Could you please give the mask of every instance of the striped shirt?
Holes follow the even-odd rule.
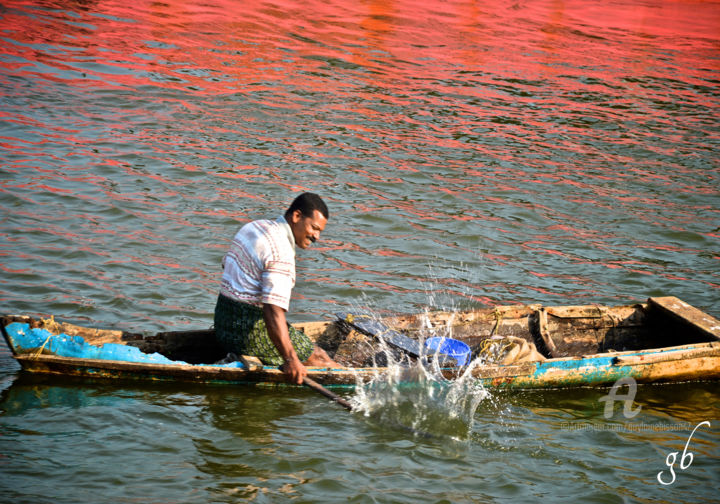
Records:
[[[220,294],[235,300],[260,306],[265,303],[275,305],[288,311],[292,289],[295,283],[295,243],[291,228],[282,215],[276,220],[257,220],[244,225],[233,238],[230,248],[223,260],[223,271]]]

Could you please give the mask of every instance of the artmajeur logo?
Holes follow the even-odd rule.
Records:
[[[614,414],[614,406],[615,402],[623,402],[623,415],[627,418],[633,418],[643,409],[640,405],[635,409],[632,408],[637,391],[637,384],[634,378],[630,377],[623,377],[615,382],[608,394],[598,399],[602,402],[605,402],[604,415],[606,419],[612,418]],[[618,395],[618,390],[625,386],[629,387],[627,394],[622,394]]]

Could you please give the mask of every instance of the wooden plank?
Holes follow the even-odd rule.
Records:
[[[241,355],[240,358],[241,361],[246,368],[251,371],[255,371],[263,369],[264,365],[257,357],[253,356],[245,355]]]
[[[720,341],[720,321],[704,312],[673,296],[666,297],[653,297],[648,299],[648,303],[652,306],[659,309],[663,312],[682,322],[692,326],[701,332],[710,336]]]
[[[716,342],[711,342],[700,345],[694,348],[681,347],[671,350],[662,350],[652,353],[646,353],[638,355],[620,355],[614,358],[612,365],[617,366],[648,364],[664,362],[685,361],[696,358],[709,357],[720,358],[720,344]],[[716,368],[715,371],[720,373],[720,368]]]

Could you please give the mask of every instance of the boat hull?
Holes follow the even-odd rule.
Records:
[[[514,365],[477,367],[470,372],[487,388],[530,389],[611,385],[620,378],[631,377],[639,383],[662,383],[720,379],[720,343],[706,343],[642,352],[625,352],[612,355],[597,355],[578,358],[553,359],[542,362],[533,362]],[[23,369],[29,372],[104,379],[177,381],[213,384],[245,384],[286,385],[285,376],[279,369],[266,366],[255,370],[179,364],[164,365],[93,359],[82,359],[49,355],[25,355],[15,356]],[[327,386],[352,387],[384,372],[384,368],[308,368],[310,377]],[[445,368],[444,373],[450,380],[459,370]]]
[[[609,385],[624,377],[632,377],[637,383],[662,383],[720,379],[720,343],[705,343],[643,352],[625,352],[612,355],[596,355],[577,358],[553,359],[543,362],[527,363],[515,366],[500,366],[478,369],[473,373],[486,387],[527,389],[546,388],[558,388]]]
[[[484,341],[501,333],[536,341],[546,354],[537,360],[522,363],[472,365],[467,368],[443,368],[442,372],[448,380],[466,371],[488,388],[531,389],[600,386],[609,386],[621,378],[630,377],[639,383],[663,383],[720,379],[720,321],[675,298],[651,298],[647,304],[610,308],[596,306],[564,307],[513,306],[455,314],[438,312],[431,320],[437,325],[454,323],[454,330],[468,341]],[[244,359],[236,367],[181,362],[184,356],[209,359],[195,362],[215,362],[219,348],[214,348],[213,330],[170,332],[147,336],[118,331],[86,328],[23,316],[5,316],[0,327],[17,361],[28,372],[102,379],[174,381],[213,384],[243,384],[286,385],[285,375],[276,367],[267,366]],[[55,334],[74,334],[97,346],[108,344],[112,346],[142,351],[144,356],[158,351],[170,359],[169,363],[137,362],[107,358],[86,358],[55,355],[44,343],[27,349],[5,329],[14,321],[20,321]],[[353,387],[383,373],[386,368],[356,366],[332,369],[308,367],[309,377],[326,386]],[[351,339],[340,320],[335,322],[315,322],[296,324],[318,343],[341,335],[346,342]],[[401,316],[392,320],[397,328],[412,336],[412,326],[425,325],[429,321],[418,316]],[[654,340],[663,343],[684,343],[651,348],[636,348]],[[604,347],[635,344],[636,349],[616,351]],[[575,356],[566,355],[575,349],[582,352]]]

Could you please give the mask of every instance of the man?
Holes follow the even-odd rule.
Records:
[[[306,249],[320,237],[329,217],[327,206],[317,194],[303,193],[294,200],[283,216],[274,221],[260,220],[248,223],[237,232],[223,261],[223,274],[214,319],[216,338],[227,351],[242,355],[254,355],[267,365],[280,365],[290,382],[300,384],[307,373],[305,366],[339,367],[323,350],[315,346],[305,334],[289,326],[285,316],[295,282],[295,246]]]

